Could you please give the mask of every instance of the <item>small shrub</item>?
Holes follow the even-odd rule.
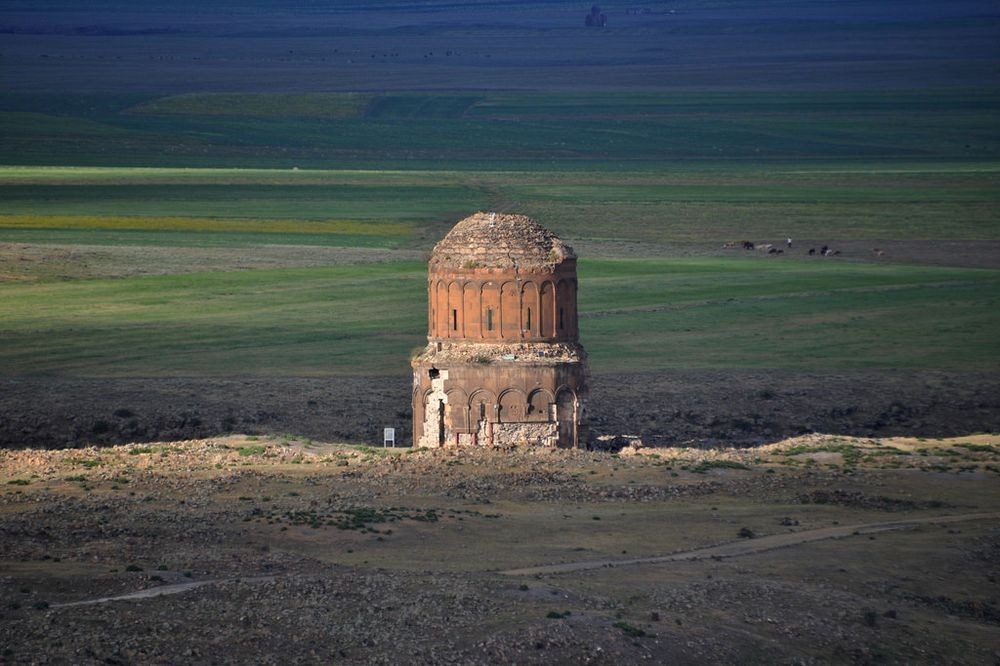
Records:
[[[711,460],[709,461],[702,461],[690,469],[691,472],[702,474],[713,469],[732,469],[749,470],[749,467],[739,462],[726,460]]]
[[[747,527],[742,527],[737,534],[741,538],[746,538],[751,539],[755,537],[755,533],[751,529]]]
[[[956,444],[969,451],[991,453],[1000,453],[1000,449],[990,445],[969,443]]]
[[[128,572],[142,572],[143,568],[139,566],[134,564],[131,564],[126,566],[125,571]]]
[[[37,610],[43,610],[48,609],[50,605],[49,602],[42,600],[35,602],[32,607]]]
[[[238,448],[237,451],[240,455],[246,457],[256,455],[261,455],[265,452],[266,448],[264,445],[252,445]]]
[[[25,479],[14,479],[7,481],[8,485],[25,486],[30,485],[30,481]]]
[[[113,415],[118,418],[130,418],[134,416],[134,412],[127,408],[119,408],[113,412]]]
[[[633,637],[642,637],[646,635],[646,632],[640,628],[634,626],[624,621],[620,621],[613,624],[612,626],[621,630],[626,634]]]
[[[559,611],[550,611],[546,616],[547,618],[552,619],[563,619],[571,616],[571,611],[557,612]]]

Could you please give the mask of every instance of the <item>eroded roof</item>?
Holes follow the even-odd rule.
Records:
[[[552,269],[569,258],[576,258],[572,248],[564,243],[552,233],[527,216],[486,212],[478,212],[457,223],[452,229],[433,249],[430,261],[431,268],[455,268],[548,269]]]

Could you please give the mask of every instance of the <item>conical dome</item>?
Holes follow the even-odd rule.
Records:
[[[565,260],[576,256],[571,247],[565,244],[551,232],[525,215],[478,212],[457,223],[452,229],[433,249],[430,260],[430,268],[480,268],[552,270]]]

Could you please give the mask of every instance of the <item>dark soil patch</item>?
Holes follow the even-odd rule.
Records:
[[[589,405],[590,435],[627,434],[640,436],[647,445],[755,445],[809,432],[828,432],[859,436],[911,436],[944,437],[1000,430],[1000,376],[991,373],[967,374],[912,372],[836,374],[800,374],[760,372],[674,372],[593,376]],[[0,379],[0,447],[73,447],[87,445],[200,438],[231,432],[251,434],[284,434],[321,440],[381,444],[382,427],[397,427],[397,442],[405,446],[411,440],[410,377],[273,378],[200,378],[100,379],[26,378]]]
[[[890,512],[929,509],[954,508],[954,505],[938,500],[909,500],[877,495],[868,495],[862,492],[834,489],[832,490],[817,490],[807,494],[801,495],[797,498],[799,502],[807,504],[834,504],[853,508],[877,510]]]
[[[665,445],[691,441],[708,447],[720,444],[754,445],[812,432],[823,432],[859,436],[902,436],[947,437],[979,432],[991,432],[1000,427],[1000,376],[991,373],[877,372],[814,374],[756,371],[736,372],[685,372],[595,376],[592,381],[591,427],[595,434],[614,433],[639,435],[646,444]]]
[[[908,594],[903,596],[909,601],[918,603],[938,610],[945,614],[972,619],[992,624],[1000,624],[1000,610],[995,602],[976,600],[958,600],[945,596],[938,596],[934,597],[923,595]]]

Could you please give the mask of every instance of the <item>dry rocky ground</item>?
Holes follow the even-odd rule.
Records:
[[[276,663],[996,663],[1000,655],[1000,435],[977,435],[948,440],[904,438],[871,439],[810,435],[749,449],[623,448],[620,453],[537,450],[391,450],[320,443],[300,438],[235,435],[221,438],[48,451],[0,450],[0,662],[72,664]],[[510,573],[511,569],[595,561],[596,568],[540,573]],[[626,563],[671,554],[688,554],[676,561]],[[156,596],[100,601],[145,589]]]

